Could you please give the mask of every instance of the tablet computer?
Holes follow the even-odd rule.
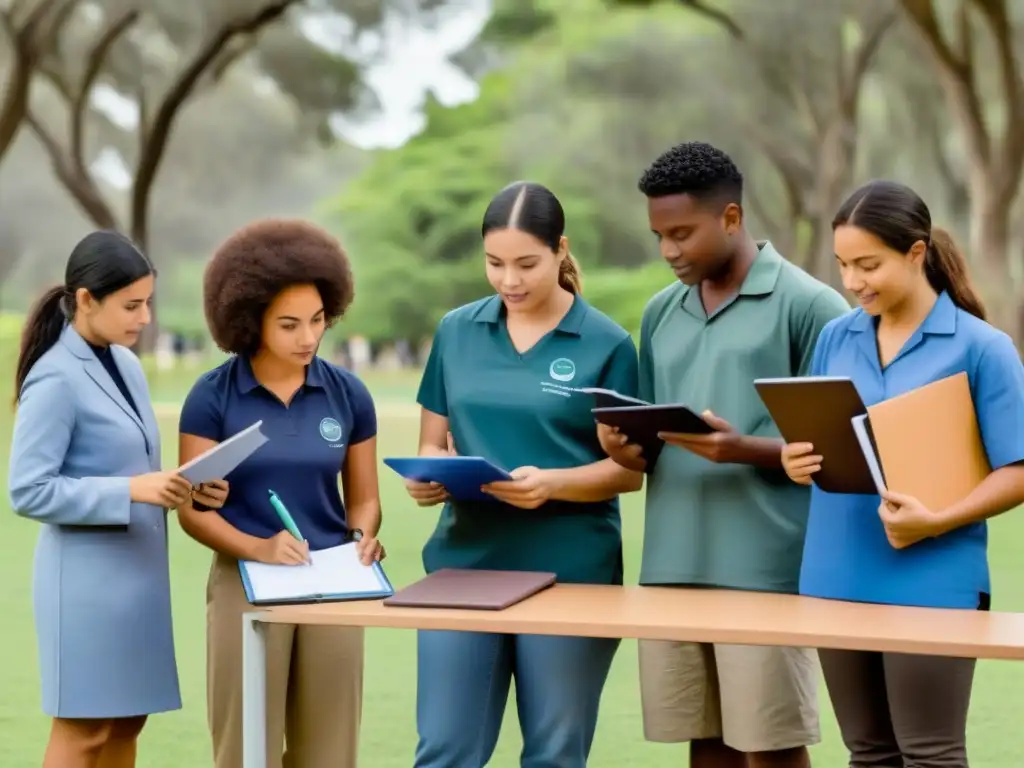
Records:
[[[616,428],[631,438],[652,437],[656,439],[659,432],[668,432],[690,434],[709,434],[715,431],[702,417],[686,405],[680,404],[658,404],[594,408],[592,411],[599,422]]]
[[[479,487],[492,482],[512,479],[507,471],[478,456],[449,456],[447,457],[393,457],[383,459],[384,464],[406,479],[421,482],[435,482],[445,487],[452,499],[497,502],[495,498],[481,491]]]
[[[877,488],[853,425],[853,419],[867,414],[867,410],[851,379],[844,377],[788,377],[755,379],[754,386],[786,443],[808,442],[814,445],[815,453],[822,456],[822,469],[811,477],[816,486],[828,492],[854,494],[876,494]]]

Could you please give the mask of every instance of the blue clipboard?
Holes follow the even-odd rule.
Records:
[[[241,580],[247,600],[251,605],[283,605],[306,604],[366,600],[372,600],[390,597],[396,593],[380,562],[374,562],[371,566],[380,584],[380,590],[357,592],[321,593],[295,596],[287,598],[269,599],[261,600],[255,598],[253,587],[244,561],[238,561]],[[305,566],[287,566],[299,568]]]
[[[493,482],[512,479],[509,473],[481,457],[475,456],[452,456],[448,457],[428,457],[384,458],[384,463],[404,478],[418,482],[435,482],[444,486],[452,499],[463,501],[488,501],[497,503],[497,499],[479,490],[481,486]]]

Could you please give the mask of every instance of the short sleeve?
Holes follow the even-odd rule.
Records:
[[[650,312],[645,312],[642,318],[638,359],[638,398],[653,404],[655,395],[653,358],[651,347]]]
[[[598,387],[609,389],[630,397],[638,397],[639,387],[639,374],[637,350],[632,338],[627,336],[615,348],[609,358],[602,372]]]
[[[850,312],[850,307],[838,292],[828,289],[819,294],[809,305],[799,318],[793,337],[793,345],[792,356],[794,368],[792,376],[818,375],[812,373],[820,335],[825,327],[832,321]]]
[[[972,393],[982,439],[992,470],[1019,462],[1024,461],[1024,365],[1012,341],[1007,335],[1000,333],[997,338],[990,342],[981,353],[976,366]]]
[[[353,423],[349,441],[350,445],[358,444],[376,436],[378,427],[374,401],[366,385],[353,375],[350,380],[349,395],[353,418]]]
[[[446,322],[443,318],[434,336],[417,395],[417,402],[425,409],[442,416],[448,417],[448,406],[443,365],[443,352]]]
[[[215,385],[206,374],[205,375],[196,381],[183,403],[179,418],[179,433],[197,436],[217,442],[224,440],[223,425],[222,399]]]

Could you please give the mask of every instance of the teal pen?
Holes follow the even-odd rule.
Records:
[[[269,500],[287,530],[299,541],[304,541],[304,538],[295,523],[289,512],[281,500],[273,490],[269,490]]]

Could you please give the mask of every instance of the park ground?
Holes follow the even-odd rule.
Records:
[[[7,506],[6,475],[11,416],[5,402],[0,411],[0,514],[0,617],[0,767],[27,768],[39,765],[49,724],[40,712],[31,600],[31,569],[37,525],[14,516]],[[140,745],[140,768],[199,768],[210,764],[204,693],[204,599],[209,553],[182,534],[170,515],[173,599],[178,660],[185,707],[181,711],[152,718]],[[360,765],[370,768],[408,768],[415,744],[415,634],[405,630],[368,630]],[[642,738],[634,640],[626,640],[621,647],[604,693],[601,717],[590,763],[597,768],[680,768],[687,763],[682,746],[647,744]],[[1018,707],[1024,699],[1024,665],[984,661],[980,666],[971,713],[969,739],[973,767],[1006,768],[1020,764],[1024,751],[1020,740]],[[398,588],[422,576],[420,549],[436,521],[437,509],[420,509],[409,502],[397,477],[382,465],[380,479],[385,521],[381,536],[389,552],[385,568]],[[367,375],[366,380],[374,394],[379,412],[379,456],[408,455],[415,450],[419,414],[414,403],[415,373]],[[992,525],[990,548],[994,583],[994,609],[1024,612],[1024,558],[1020,558],[1024,521],[1019,512],[1006,515]],[[155,375],[150,382],[161,416],[165,468],[176,461],[176,409],[197,371]],[[643,492],[624,499],[623,514],[627,584],[636,584],[643,527]],[[814,765],[832,768],[845,764],[842,746],[822,685],[823,744],[814,750]],[[520,740],[511,705],[492,766],[516,766]]]

